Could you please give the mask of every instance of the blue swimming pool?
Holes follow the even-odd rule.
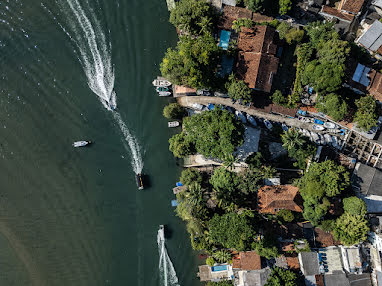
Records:
[[[227,266],[228,265],[218,265],[220,266],[215,266],[211,267],[211,271],[213,272],[222,271],[226,271],[228,269]]]
[[[224,50],[227,50],[229,46],[230,37],[231,33],[230,31],[222,30],[221,32],[219,46],[220,47]]]

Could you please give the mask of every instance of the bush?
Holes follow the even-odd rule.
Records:
[[[245,18],[238,18],[238,19],[233,21],[232,29],[236,31],[234,32],[240,32],[242,27],[244,27],[251,28],[254,24],[254,23],[251,19]]]
[[[284,210],[280,210],[277,214],[277,216],[283,220],[285,222],[292,222],[294,220],[294,216],[292,212],[293,211],[282,209]]]
[[[277,267],[273,268],[272,272],[265,285],[266,286],[292,286],[297,285],[296,283],[297,277],[295,273],[289,270]]]
[[[357,127],[358,127],[366,131],[370,130],[372,127],[376,126],[377,122],[376,107],[376,102],[372,96],[368,95],[363,97],[356,101],[356,105],[358,109],[355,115],[354,121],[357,122]]]
[[[288,13],[291,10],[292,6],[292,1],[290,0],[279,0],[279,13],[280,15],[284,15]]]
[[[186,113],[184,108],[178,104],[176,103],[170,103],[170,104],[164,107],[163,112],[164,117],[165,117],[168,119],[182,119],[185,115]]]
[[[192,168],[187,168],[183,170],[181,174],[180,180],[183,184],[184,185],[191,185],[192,183],[196,183],[200,185],[201,185],[202,181],[202,176],[200,172],[196,169]]]
[[[232,74],[229,78],[229,82],[226,85],[229,97],[233,99],[234,100],[242,100],[244,104],[251,102],[251,90],[244,81],[240,80],[237,80]]]
[[[272,98],[272,102],[274,103],[282,106],[286,106],[287,104],[287,99],[285,98],[280,90],[277,90],[273,93]]]
[[[366,215],[367,211],[367,207],[365,202],[361,199],[354,196],[352,197],[351,197],[343,199],[343,205],[344,211],[352,215],[358,215],[363,217]]]
[[[355,216],[345,212],[342,216],[337,219],[333,232],[335,238],[340,240],[343,244],[347,245],[351,245],[356,244],[367,239],[367,234],[369,231],[368,222],[364,217],[360,216]]]
[[[210,266],[212,266],[216,263],[215,259],[211,256],[209,256],[206,260],[206,264]]]
[[[256,241],[252,243],[251,248],[255,250],[258,255],[264,257],[268,259],[275,258],[279,256],[279,253],[277,247],[271,242],[267,240],[263,239],[260,241]]]
[[[342,120],[345,116],[347,113],[347,106],[346,102],[343,101],[341,97],[333,93],[324,96],[320,96],[317,105],[316,105],[319,111],[324,113],[328,115],[334,119],[336,121]]]
[[[304,36],[304,30],[302,30],[295,28],[293,28],[288,31],[289,32],[285,35],[285,39],[288,44],[296,43],[300,43],[302,40]]]

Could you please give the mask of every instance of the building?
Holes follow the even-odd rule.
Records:
[[[267,26],[256,26],[253,28],[243,28],[239,35],[238,44],[239,53],[236,68],[236,72],[239,78],[245,81],[250,88],[261,91],[270,92],[274,75],[277,73],[279,62],[279,58],[276,57],[278,47],[275,43],[276,32],[274,28]]]
[[[382,213],[382,171],[361,163],[357,163],[352,176],[352,186],[356,191],[358,196],[362,198],[365,202],[367,206],[368,213]]]
[[[300,268],[304,276],[310,281],[311,281],[315,280],[314,276],[319,274],[321,273],[320,269],[319,260],[318,254],[315,252],[302,252],[298,254],[298,258],[300,266]]]
[[[232,263],[232,268],[234,269],[247,270],[257,270],[261,269],[261,257],[254,251],[249,251],[245,252],[240,252],[238,256],[234,257]]]
[[[365,0],[342,0],[338,8],[338,10],[342,13],[353,15],[359,15],[364,4]]]
[[[290,185],[282,185],[278,186],[277,185],[273,186],[264,186],[258,190],[258,208],[260,213],[264,213],[275,214],[280,210],[284,209],[289,210],[296,212],[302,212],[302,199],[298,191],[297,187]]]
[[[214,7],[218,12],[222,11],[223,7],[223,5],[230,6],[236,6],[236,0],[210,0],[207,2],[210,2],[212,7]]]
[[[375,11],[380,15],[382,15],[382,0],[372,0],[371,4],[372,8],[374,8]]]
[[[203,282],[208,281],[212,281],[217,282],[223,280],[232,280],[233,276],[232,266],[228,264],[223,264],[219,265],[213,265],[215,266],[203,265],[199,266],[199,271],[196,275],[201,279],[199,280]]]
[[[365,30],[355,42],[365,48],[370,52],[372,53],[381,54],[382,52],[382,24],[380,21],[376,20],[369,28]]]
[[[262,269],[261,264],[261,257],[254,251],[249,251],[245,252],[240,252],[235,258],[234,256],[232,266],[234,273],[235,281],[235,285],[240,286],[264,286],[268,278],[271,273],[271,269],[269,267]]]
[[[258,270],[248,271],[241,271],[237,273],[238,277],[235,281],[235,285],[240,286],[264,286],[266,283],[272,271],[269,267]]]

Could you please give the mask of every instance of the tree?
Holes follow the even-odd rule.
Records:
[[[210,266],[213,266],[214,265],[216,261],[215,261],[214,257],[210,256],[206,259],[206,264]]]
[[[225,263],[230,261],[232,256],[230,252],[226,250],[218,250],[213,253],[213,257],[219,262],[221,263]]]
[[[172,153],[173,151],[174,156],[179,158],[183,158],[194,153],[195,151],[195,147],[191,141],[189,139],[184,132],[179,133],[181,134],[176,134],[172,137],[169,140],[169,149]]]
[[[292,1],[290,0],[279,0],[279,13],[280,15],[284,15],[288,13],[291,10],[292,6]]]
[[[317,47],[319,43],[328,41],[332,39],[338,39],[339,37],[338,33],[334,30],[334,23],[329,21],[325,22],[318,21],[310,23],[304,27],[310,39],[310,43],[313,47]]]
[[[223,167],[220,167],[216,169],[211,177],[210,182],[214,189],[216,193],[216,197],[220,205],[224,207],[228,206],[236,201],[238,197],[238,187],[240,183],[240,179],[236,173],[230,171]]]
[[[246,162],[250,167],[251,168],[259,168],[264,164],[264,160],[261,152],[255,152],[247,157]]]
[[[296,283],[297,278],[296,274],[289,270],[280,268],[281,267],[276,267],[274,268],[273,268],[272,272],[265,285],[266,286],[293,286],[297,285]]]
[[[215,70],[217,66],[219,53],[219,49],[215,42],[214,38],[209,34],[204,34],[204,35],[197,37],[184,36],[180,38],[175,49],[168,48],[160,66],[160,69],[163,76],[175,84],[189,86],[195,88],[202,88],[210,86],[214,79]]]
[[[163,110],[163,115],[168,119],[182,119],[185,114],[186,113],[184,108],[178,104],[176,103],[171,103],[167,105],[166,105]]]
[[[244,0],[244,3],[246,7],[254,12],[263,12],[264,10],[264,6],[263,8],[264,2],[266,0]]]
[[[281,22],[277,27],[277,30],[279,34],[279,38],[281,39],[285,39],[286,36],[290,29],[290,25],[289,24],[285,22]]]
[[[281,136],[283,144],[283,147],[289,152],[300,148],[306,144],[306,140],[302,134],[295,130],[295,129],[292,128],[287,131],[284,132]]]
[[[285,222],[292,222],[294,220],[294,216],[292,212],[292,211],[284,209],[280,210],[277,214],[277,216],[283,220]]]
[[[341,98],[341,97],[333,93],[331,93],[324,96],[320,96],[316,105],[319,111],[324,113],[328,115],[334,119],[336,121],[338,121],[344,118],[347,113],[347,104]]]
[[[226,248],[233,248],[239,251],[246,250],[254,233],[254,231],[245,215],[240,215],[236,213],[228,213],[221,216],[215,214],[213,218],[208,223],[209,232],[208,236],[211,242],[222,246]]]
[[[291,28],[285,36],[285,39],[288,44],[296,43],[300,43],[302,40],[304,36],[304,30],[303,30],[296,28]],[[289,1],[291,0],[286,0]]]
[[[243,27],[250,28],[254,25],[254,23],[251,19],[245,18],[238,18],[238,19],[233,21],[232,28],[234,30],[238,33],[241,32],[241,28]]]
[[[232,73],[230,77],[229,76],[229,81],[226,85],[228,92],[229,97],[235,100],[241,100],[245,104],[250,102],[251,100],[251,90],[244,81],[236,79]]]
[[[272,98],[272,102],[279,105],[284,106],[288,105],[287,104],[287,101],[286,96],[285,98],[280,90],[277,90],[273,93]]]
[[[198,169],[192,168],[187,168],[183,170],[180,177],[180,181],[184,184],[182,185],[191,185],[192,183],[196,183],[201,185],[202,181],[202,176]]]
[[[251,248],[255,250],[258,255],[264,257],[268,259],[275,258],[279,256],[279,253],[277,248],[272,242],[268,240],[262,239],[263,240],[253,242],[251,246]]]
[[[354,196],[346,198],[343,199],[343,207],[345,212],[351,214],[351,215],[360,216],[364,217],[366,215],[367,211],[367,207],[365,202],[361,199]]]
[[[333,232],[335,238],[339,240],[346,245],[352,245],[358,243],[367,239],[367,234],[369,230],[368,222],[364,217],[350,214],[345,212],[342,216],[337,219]]]
[[[197,35],[204,31],[209,32],[211,31],[212,17],[213,13],[210,5],[206,1],[202,0],[182,0],[177,3],[175,8],[171,10],[170,17],[170,22],[179,29],[189,33]]]
[[[357,124],[357,128],[358,127],[366,131],[370,130],[372,127],[376,126],[377,122],[376,107],[376,102],[372,96],[368,95],[363,97],[356,101],[357,111],[355,115],[354,120]]]

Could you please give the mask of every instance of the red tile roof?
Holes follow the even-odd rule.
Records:
[[[339,10],[348,12],[354,14],[358,14],[360,11],[365,1],[366,0],[342,0],[340,6],[339,5]]]
[[[261,269],[261,257],[254,251],[249,251],[245,252],[240,252],[238,256],[234,257],[233,260],[232,268],[236,269],[247,270],[257,270]]]
[[[377,100],[382,102],[382,75],[381,73],[374,70],[371,70],[369,74],[369,75],[371,79],[368,89],[369,93]]]
[[[324,13],[332,16],[343,20],[352,22],[355,16],[347,13],[343,13],[340,11],[334,8],[327,6],[323,5],[322,8],[321,13]]]
[[[298,192],[298,188],[294,186],[290,185],[282,185],[280,186],[264,186],[258,190],[258,207],[260,213],[265,213],[276,214],[280,209],[285,209],[297,212],[302,212],[301,202],[301,198]]]
[[[243,18],[252,19],[252,15],[253,15],[252,11],[249,10],[245,8],[229,6],[227,5],[223,7],[223,12],[219,19],[218,24],[218,28],[220,29],[231,30],[232,28],[233,21],[238,20],[236,19]]]

